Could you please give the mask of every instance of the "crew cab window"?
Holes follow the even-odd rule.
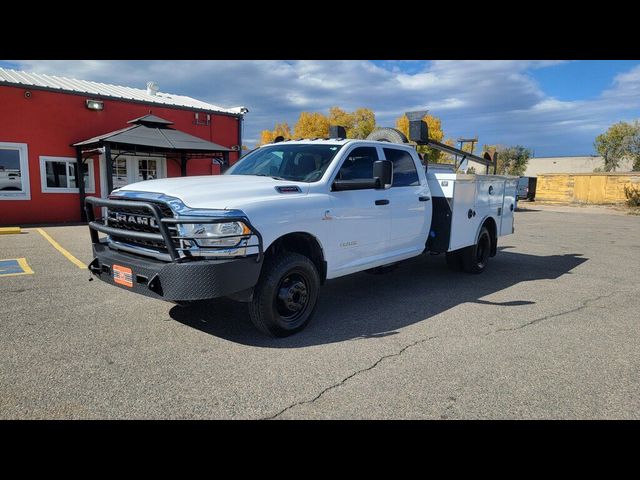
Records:
[[[364,180],[373,178],[373,163],[378,160],[377,151],[375,147],[358,147],[351,151],[343,163],[336,178],[340,180]]]
[[[417,186],[420,184],[414,161],[409,152],[397,149],[383,148],[386,159],[393,163],[393,178],[392,187]]]

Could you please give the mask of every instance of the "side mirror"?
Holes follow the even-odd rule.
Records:
[[[387,160],[379,160],[373,163],[373,176],[376,183],[376,188],[381,189],[385,189],[390,187],[392,182],[393,170],[393,165],[391,161]]]
[[[332,185],[332,190],[335,191],[356,190],[367,189],[385,189],[391,186],[393,171],[393,165],[391,161],[387,160],[379,160],[374,162],[373,167],[373,178],[369,179],[343,180],[336,179]]]

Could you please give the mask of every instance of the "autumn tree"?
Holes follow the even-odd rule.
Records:
[[[261,131],[261,135],[260,146],[268,143],[272,143],[278,136],[282,136],[286,139],[292,139],[289,125],[285,122],[276,124],[274,130],[265,130]]]
[[[318,112],[302,112],[299,117],[294,127],[294,132],[293,134],[294,138],[321,138],[328,137],[329,133],[329,118],[323,114]]]
[[[376,125],[375,115],[373,111],[367,108],[358,108],[353,112],[349,113],[338,107],[332,107],[329,111],[329,119],[330,125],[339,125],[345,127],[348,138],[364,139],[375,129]]]
[[[624,158],[629,158],[634,161],[633,170],[640,170],[640,124],[637,120],[630,123],[622,121],[614,124],[604,133],[596,137],[594,144],[596,151],[604,158],[604,171],[609,172],[615,172]]]
[[[442,128],[441,120],[433,115],[427,114],[421,119],[427,123],[429,138],[439,142],[442,142],[444,135]],[[427,146],[422,145],[417,147],[418,152],[422,153],[429,162],[437,163],[442,161],[446,158],[444,154],[438,150]],[[409,121],[408,116],[404,115],[396,119],[396,128],[406,135],[405,136],[409,137]]]

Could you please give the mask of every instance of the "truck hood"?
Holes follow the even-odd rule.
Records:
[[[307,194],[309,187],[308,183],[274,179],[270,177],[265,177],[249,175],[209,175],[203,176],[181,177],[151,180],[130,184],[113,192],[116,195],[128,192],[145,192],[162,194],[180,199],[187,207],[206,209],[231,209],[240,208],[245,204],[259,201],[296,195]],[[296,186],[300,189],[300,193],[292,193],[282,194],[275,189],[282,186]]]

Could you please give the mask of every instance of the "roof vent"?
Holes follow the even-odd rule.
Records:
[[[146,91],[148,95],[155,96],[156,96],[159,90],[157,83],[150,81],[151,82],[147,82],[146,87],[147,87]]]

